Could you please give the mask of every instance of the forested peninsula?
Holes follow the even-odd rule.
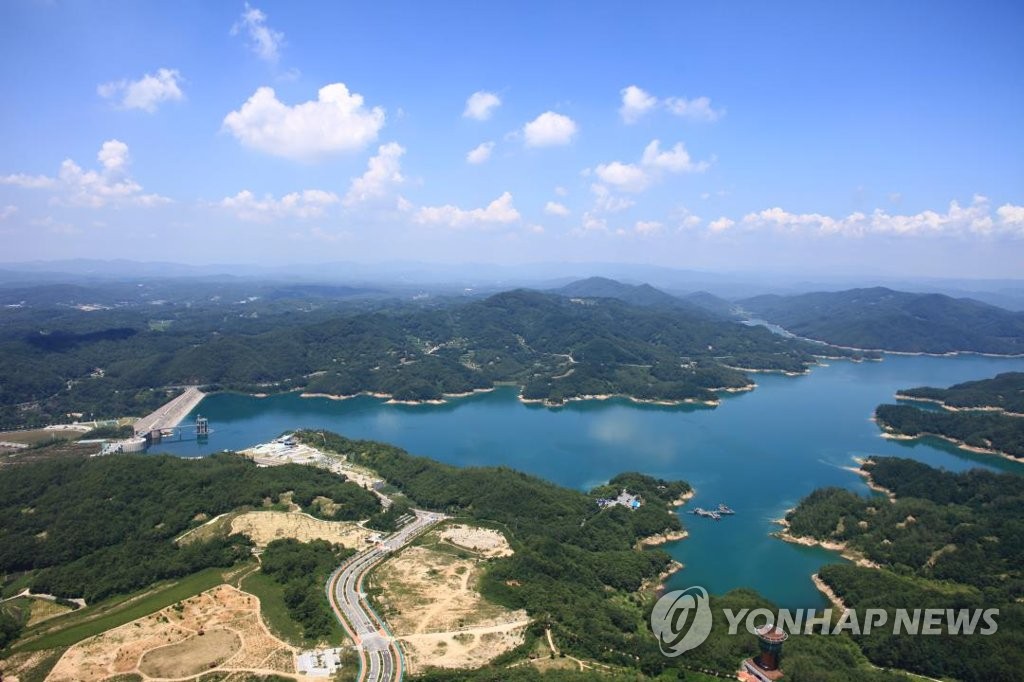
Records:
[[[875,419],[887,437],[912,439],[929,436],[937,437],[973,451],[1000,455],[1013,459],[1024,459],[1024,373],[1014,372],[999,375],[995,378],[958,384],[946,389],[926,387],[908,389],[898,392],[897,398],[919,404],[881,404],[875,411]],[[936,403],[943,409],[931,409],[927,403]]]
[[[819,579],[849,608],[886,608],[892,623],[895,608],[944,608],[999,608],[998,632],[985,637],[972,637],[968,647],[956,635],[897,636],[879,629],[854,638],[875,665],[911,670],[928,676],[980,682],[999,679],[1018,679],[1024,662],[1024,520],[1024,482],[1018,474],[972,470],[961,473],[943,471],[912,460],[876,456],[862,463],[862,471],[877,487],[893,494],[863,497],[841,488],[821,488],[807,497],[785,517],[791,534],[825,543],[838,543],[864,556],[880,568],[835,563],[821,568]]]

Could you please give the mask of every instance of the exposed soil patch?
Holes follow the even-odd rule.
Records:
[[[48,682],[99,682],[115,675],[140,674],[146,677],[185,677],[211,670],[294,674],[293,649],[272,635],[260,619],[258,598],[228,585],[223,584],[157,612],[84,640],[68,649],[47,678]]]
[[[230,520],[230,532],[245,534],[259,547],[265,547],[271,541],[284,538],[294,538],[304,543],[317,538],[340,544],[348,548],[361,549],[367,546],[367,539],[374,533],[353,523],[321,520],[303,513],[271,511],[241,513]]]
[[[140,672],[153,677],[164,677],[168,678],[187,677],[217,667],[241,649],[241,640],[238,634],[229,630],[217,629],[208,631],[201,635],[195,635],[181,642],[150,650],[142,656],[139,666]]]
[[[373,584],[383,587],[383,594],[378,598],[384,614],[405,652],[410,673],[415,674],[428,666],[452,668],[470,668],[482,666],[498,655],[522,643],[530,619],[524,611],[508,609],[485,600],[476,588],[486,560],[478,558],[462,558],[442,549],[443,544],[437,549],[421,546],[411,546],[384,562],[373,574]],[[500,551],[500,545],[488,534],[480,536],[493,545],[489,551]],[[434,534],[435,542],[453,529],[448,528]],[[471,542],[473,535],[459,537]],[[504,538],[495,532],[504,544]]]
[[[509,556],[513,554],[512,550],[503,534],[496,530],[471,526],[461,525],[450,525],[438,532],[440,538],[458,546],[475,551],[485,557],[496,557]]]

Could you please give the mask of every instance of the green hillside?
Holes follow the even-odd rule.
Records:
[[[906,352],[946,353],[960,351],[1002,354],[1024,354],[1024,313],[1012,312],[970,299],[958,299],[939,294],[915,294],[877,287],[836,292],[823,292],[792,296],[767,295],[743,300],[738,303],[748,313],[778,325],[799,336],[848,347]]]

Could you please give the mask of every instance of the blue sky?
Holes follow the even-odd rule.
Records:
[[[1015,2],[657,3],[560,2],[247,3],[42,2],[11,0],[0,5],[0,236],[4,261],[82,257],[111,257],[189,262],[423,261],[446,262],[623,261],[694,269],[1002,277],[1024,274],[1024,8]]]

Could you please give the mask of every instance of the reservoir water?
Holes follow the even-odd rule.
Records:
[[[369,396],[345,400],[305,399],[293,394],[261,398],[226,393],[207,396],[194,411],[208,417],[215,432],[204,446],[192,441],[160,445],[159,451],[188,456],[252,446],[297,428],[325,428],[353,438],[381,440],[399,445],[411,452],[458,465],[507,465],[583,491],[622,471],[634,470],[665,478],[689,480],[698,494],[687,507],[729,505],[737,514],[717,522],[683,513],[682,520],[691,537],[665,547],[686,568],[670,578],[670,589],[701,585],[714,594],[750,586],[783,607],[823,607],[826,603],[809,578],[821,565],[842,560],[834,552],[789,544],[768,535],[778,527],[772,523],[814,488],[840,486],[871,495],[861,478],[846,469],[856,456],[889,455],[908,457],[951,470],[981,467],[1024,474],[1024,465],[993,456],[969,453],[935,440],[912,443],[884,440],[870,418],[877,403],[891,402],[897,389],[926,385],[941,386],[1024,369],[1022,358],[887,356],[883,362],[832,362],[800,377],[759,374],[755,391],[727,396],[717,408],[642,406],[623,400],[576,402],[557,409],[519,403],[516,389],[508,387],[439,405],[390,405]]]

